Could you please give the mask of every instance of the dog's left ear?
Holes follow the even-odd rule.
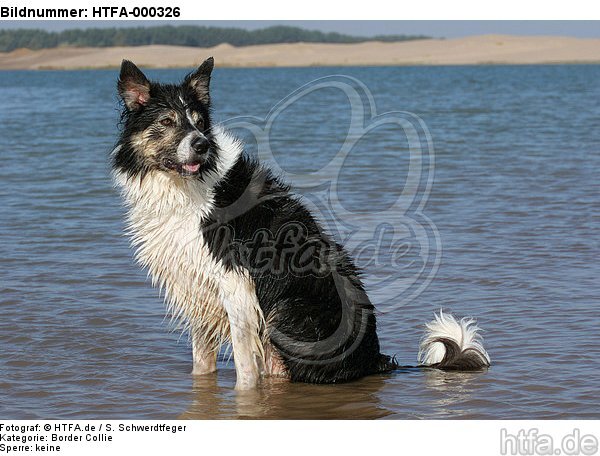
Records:
[[[213,57],[209,57],[200,65],[196,71],[187,75],[184,81],[184,84],[189,86],[194,92],[198,100],[208,105],[210,101],[209,89],[211,74],[214,67],[214,61]]]

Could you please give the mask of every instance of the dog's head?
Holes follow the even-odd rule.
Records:
[[[188,178],[197,177],[215,168],[217,148],[211,133],[209,84],[214,63],[212,57],[202,63],[197,70],[187,75],[180,85],[162,84],[149,81],[139,68],[127,59],[122,62],[118,84],[118,92],[124,104],[122,116],[124,125],[123,132],[114,156],[114,163],[115,168],[131,176],[138,175],[144,176],[149,171],[157,170]]]

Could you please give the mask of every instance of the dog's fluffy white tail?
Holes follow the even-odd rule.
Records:
[[[418,356],[419,363],[423,366],[428,366],[448,370],[475,370],[490,367],[490,358],[483,346],[483,341],[479,332],[480,328],[476,324],[475,320],[470,318],[462,318],[459,322],[451,314],[444,314],[441,309],[439,315],[435,314],[435,319],[426,325],[426,332],[420,344]]]

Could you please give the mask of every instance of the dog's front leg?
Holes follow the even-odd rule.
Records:
[[[216,370],[216,364],[217,352],[214,348],[210,347],[197,336],[192,336],[192,344],[193,366],[192,375],[203,375],[215,372]]]
[[[264,350],[261,338],[261,332],[263,328],[263,315],[259,306],[252,279],[235,274],[232,280],[228,280],[225,287],[224,306],[228,316],[236,373],[236,389],[248,389],[255,388],[264,372]]]

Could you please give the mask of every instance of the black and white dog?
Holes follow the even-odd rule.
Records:
[[[232,344],[238,389],[255,387],[263,376],[277,376],[300,382],[323,383],[345,382],[371,374],[391,371],[399,367],[394,359],[380,353],[374,308],[364,290],[358,269],[344,249],[326,234],[305,206],[289,191],[289,187],[254,160],[243,154],[241,143],[211,121],[209,84],[214,63],[211,57],[178,85],[151,83],[133,63],[123,60],[117,89],[124,103],[122,134],[112,154],[113,175],[128,208],[128,229],[139,263],[148,269],[154,284],[164,291],[172,315],[184,323],[192,339],[194,375],[215,372],[217,354],[223,342]],[[441,314],[430,324],[419,354],[421,365],[446,369],[472,370],[490,366],[474,321]]]

